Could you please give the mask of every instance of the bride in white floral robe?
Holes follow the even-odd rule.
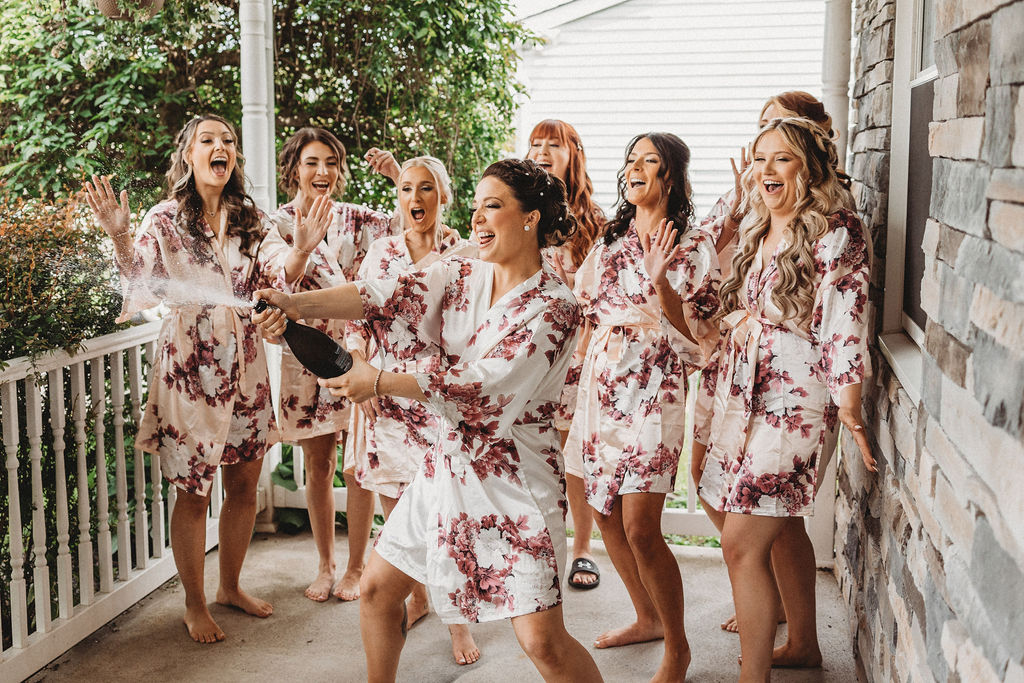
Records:
[[[442,417],[435,444],[421,466],[419,476],[400,499],[374,550],[406,575],[427,584],[436,611],[446,623],[490,621],[535,612],[561,603],[558,566],[565,553],[565,496],[558,435],[553,422],[580,317],[571,293],[547,265],[489,307],[493,265],[480,261],[456,258],[394,280],[357,282],[367,320],[378,340],[394,348],[436,343],[445,359],[439,368],[414,374],[432,409]]]

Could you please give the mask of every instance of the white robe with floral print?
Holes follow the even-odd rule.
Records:
[[[565,495],[558,435],[552,424],[579,322],[579,310],[571,293],[547,265],[491,305],[493,266],[483,261],[455,258],[441,261],[427,269],[391,280],[358,282],[368,323],[381,346],[438,345],[441,353],[435,369],[414,374],[441,424],[435,443],[412,484],[404,492],[379,538],[375,552],[407,575],[426,584],[438,614],[446,623],[489,621],[545,610],[561,602],[559,567],[565,555]]]
[[[371,424],[361,409],[353,409],[345,447],[346,465],[353,467],[356,479],[361,487],[391,498],[397,498],[412,480],[436,439],[439,427],[438,416],[423,403],[399,397],[383,396],[378,401],[379,410],[375,421]],[[407,272],[424,269],[439,260],[455,256],[476,258],[477,247],[453,230],[448,232],[437,247],[414,264],[404,235],[388,236],[371,243],[359,271],[359,280],[373,280],[394,278]],[[403,347],[386,345],[382,348],[375,343],[366,321],[349,321],[347,328],[346,346],[350,351],[359,349],[373,366],[390,371],[413,372],[427,369],[436,365],[441,350],[435,345]]]
[[[390,216],[362,206],[340,202],[333,202],[333,219],[324,238],[308,258],[305,271],[299,280],[289,285],[285,280],[282,269],[276,283],[278,288],[296,292],[327,288],[354,281],[367,249],[374,240],[390,234],[392,223]],[[282,440],[290,442],[347,430],[349,419],[349,402],[343,398],[332,397],[328,390],[317,385],[317,378],[298,362],[286,346],[282,345],[280,413]],[[293,240],[295,209],[287,203],[270,217],[277,228],[268,235],[267,242],[274,252],[282,254],[282,260]],[[344,321],[316,319],[301,321],[326,333],[339,342],[345,337]]]
[[[575,293],[591,329],[583,363],[574,416],[565,450],[582,452],[587,502],[602,514],[611,514],[616,497],[631,492],[672,492],[684,435],[686,375],[703,363],[713,341],[704,348],[686,338],[665,317],[653,285],[645,269],[639,235],[633,225],[609,246],[600,241],[577,271]],[[699,342],[714,335],[713,317],[718,308],[718,266],[709,234],[692,228],[680,238],[680,250],[668,269],[667,278],[680,297],[687,322]]]
[[[842,387],[863,381],[867,371],[867,316],[865,310],[868,295],[870,251],[864,230],[855,214],[844,209],[830,216],[828,232],[814,245],[815,299],[809,324],[801,328],[770,300],[779,276],[775,259],[785,246],[782,241],[768,264],[761,264],[760,249],[746,277],[742,308],[727,315],[718,351],[718,366],[706,463],[699,488],[700,496],[718,511],[771,516],[811,516],[818,472],[835,450],[838,404]]]
[[[256,290],[271,285],[271,250],[260,247],[255,259],[241,252],[241,238],[228,236],[222,248],[218,247],[213,232],[203,219],[201,237],[177,224],[177,201],[167,201],[153,207],[145,216],[136,239],[132,262],[120,268],[124,297],[120,321],[163,302],[172,311],[163,320],[152,366],[145,412],[136,436],[136,446],[159,457],[163,474],[172,484],[188,492],[207,496],[218,466],[259,459],[279,438],[273,412],[266,358],[261,336],[246,309],[229,306],[234,301],[249,301]],[[265,221],[264,232],[272,229]]]

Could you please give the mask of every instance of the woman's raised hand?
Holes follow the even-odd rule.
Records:
[[[665,280],[668,267],[679,251],[679,246],[676,242],[677,231],[667,219],[663,219],[653,234],[648,233],[641,236],[641,243],[644,253],[644,266],[653,283],[658,284]]]
[[[736,217],[743,198],[742,175],[750,164],[751,160],[746,147],[741,148],[740,163],[738,168],[735,158],[730,158],[730,162],[734,178],[734,195],[729,212],[729,216]]]
[[[394,156],[391,152],[374,147],[372,147],[365,153],[364,158],[370,166],[373,171],[381,174],[389,178],[397,184],[400,173],[400,166]]]
[[[87,202],[101,228],[111,237],[119,237],[130,233],[130,213],[127,190],[122,190],[120,194],[120,202],[112,187],[107,176],[98,177],[93,174],[91,182],[85,181],[83,188]]]
[[[352,366],[348,372],[333,378],[324,378],[318,379],[318,384],[323,387],[328,388],[332,396],[342,396],[358,404],[375,398],[374,387],[377,377],[378,369],[369,364],[359,355],[352,355]]]
[[[294,227],[293,247],[304,254],[310,254],[323,239],[333,219],[333,203],[329,195],[322,195],[313,200],[308,216],[302,216],[301,209],[296,208]]]

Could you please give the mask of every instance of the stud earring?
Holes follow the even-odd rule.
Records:
[[[531,230],[531,226],[529,224],[525,224],[527,225],[524,225],[524,231],[529,231]]]

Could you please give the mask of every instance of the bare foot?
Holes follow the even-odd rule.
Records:
[[[199,643],[215,643],[223,640],[227,637],[213,619],[205,604],[193,609],[187,608],[183,620],[187,628],[190,638]]]
[[[772,662],[772,668],[817,668],[822,666],[822,656],[819,647],[815,643],[811,648],[799,649],[787,643],[773,651]]]
[[[731,633],[738,633],[739,632],[737,619],[735,614],[732,614],[726,621],[721,624],[721,629]],[[783,624],[787,622],[784,611],[780,608],[778,618],[778,623]]]
[[[689,647],[672,658],[667,651],[658,670],[651,680],[651,683],[684,683],[686,674],[691,661],[691,655]]]
[[[594,644],[596,648],[602,649],[663,639],[664,635],[662,626],[659,622],[648,625],[641,625],[638,621],[625,627],[608,631],[597,637]]]
[[[463,624],[454,624],[448,626],[451,637],[453,655],[456,662],[461,665],[473,664],[480,659],[480,652],[467,625]]]
[[[321,571],[316,578],[305,590],[304,595],[311,600],[318,602],[325,602],[330,596],[332,587],[334,583],[334,576],[333,572]]]
[[[351,601],[358,600],[360,596],[359,584],[362,572],[362,569],[356,570],[348,569],[340,580],[334,587],[331,595],[343,601]]]
[[[429,612],[429,606],[426,595],[425,590],[413,590],[407,604],[407,617],[408,621],[407,628],[411,629],[417,622],[426,617]]]
[[[262,618],[269,617],[273,612],[272,604],[252,596],[239,589],[233,592],[229,592],[219,587],[216,598],[216,602],[222,605],[234,607],[239,609],[250,615]]]

